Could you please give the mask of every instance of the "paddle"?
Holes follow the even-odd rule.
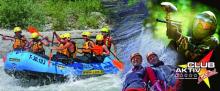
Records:
[[[88,38],[92,39],[95,39],[97,37],[95,36],[92,36]],[[70,38],[73,39],[85,39],[81,37],[77,37],[79,38]]]
[[[39,34],[42,38],[42,36],[36,28],[32,26],[29,26],[27,30],[28,32],[32,34],[33,33],[38,33],[38,36]]]
[[[116,58],[115,60],[113,60],[113,63],[119,70],[122,71],[124,70],[124,65],[123,62],[119,60],[119,58],[111,50],[109,50],[111,54]],[[116,60],[116,59],[118,59]]]
[[[52,58],[52,48],[50,51],[48,63],[48,68],[50,66],[50,62]],[[52,47],[53,45],[53,43],[55,34],[53,32],[52,43]]]
[[[109,50],[110,52],[116,59],[113,60],[113,64],[121,71],[125,70],[124,69],[124,63],[121,61],[120,60],[111,50]],[[109,37],[112,37],[110,36],[111,32],[111,29],[108,34]]]
[[[89,48],[92,50],[102,50],[99,48]],[[85,48],[76,48],[79,49],[87,49]]]
[[[1,36],[12,38],[16,38],[14,37],[1,34],[0,35]]]

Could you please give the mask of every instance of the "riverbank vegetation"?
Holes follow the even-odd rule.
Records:
[[[1,0],[0,3],[0,27],[3,28],[11,29],[16,26],[20,26],[25,29],[27,26],[31,25],[36,27],[42,31],[44,31],[51,28],[51,29],[56,30],[61,30],[61,31],[70,29],[74,28],[75,29],[88,29],[90,28],[95,29],[99,28],[102,23],[105,22],[105,11],[101,2],[101,0]]]

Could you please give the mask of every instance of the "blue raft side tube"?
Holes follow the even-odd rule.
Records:
[[[84,63],[80,63],[74,62],[76,63],[66,65],[60,62],[55,61],[51,61],[51,63],[49,67],[47,63],[48,61],[48,59],[42,57],[32,53],[24,51],[14,51],[7,54],[7,57],[4,68],[8,70],[21,71],[27,71],[44,73],[61,75],[65,76],[70,75],[78,75],[76,76],[83,75],[102,74],[116,74],[119,70],[115,67],[114,66],[110,57],[106,57],[103,63],[89,63],[91,64]]]

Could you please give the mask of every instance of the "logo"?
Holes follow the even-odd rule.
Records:
[[[65,66],[61,65],[57,65],[57,67],[61,70],[65,69]]]
[[[86,70],[81,73],[84,75],[99,75],[104,74],[104,71],[102,70]]]
[[[9,58],[9,61],[16,62],[20,62],[20,59],[14,58]]]
[[[204,81],[206,85],[210,88],[209,77],[213,76],[214,75],[218,74],[218,72],[216,72],[215,65],[215,63],[213,62],[209,62],[213,52],[213,49],[212,51],[207,54],[209,55],[206,55],[203,59],[198,62],[188,62],[188,63],[183,65],[179,65],[180,68],[177,68],[176,71],[177,75],[176,76],[177,79],[198,79],[198,82],[196,83],[200,84],[203,80]]]
[[[37,62],[41,64],[45,64],[46,62],[46,60],[41,58],[34,55],[30,55],[29,58],[31,60]]]

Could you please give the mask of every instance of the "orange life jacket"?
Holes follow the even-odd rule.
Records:
[[[92,48],[90,46],[92,45],[88,45],[92,42],[94,41],[88,40],[90,41],[86,41],[83,45],[83,51],[82,49],[83,53],[91,53],[92,51],[92,50],[88,48]]]
[[[31,45],[31,50],[33,53],[42,52],[44,51],[43,44],[40,40],[36,40],[38,41],[34,41],[32,47]]]
[[[106,45],[109,50],[111,47],[112,41],[111,43],[112,39],[110,36],[106,36],[108,37],[105,37],[103,41],[105,45]]]
[[[93,49],[93,53],[96,55],[103,55],[104,49],[103,51],[103,46],[101,45],[94,45]]]
[[[24,49],[24,48],[26,44],[26,40],[22,40],[22,39],[15,36],[15,40],[13,44],[13,49]]]
[[[69,48],[66,48],[62,50],[58,50],[57,52],[67,56],[68,57],[70,57],[70,53],[68,49]],[[61,43],[59,46],[60,47],[61,47],[65,45]]]

